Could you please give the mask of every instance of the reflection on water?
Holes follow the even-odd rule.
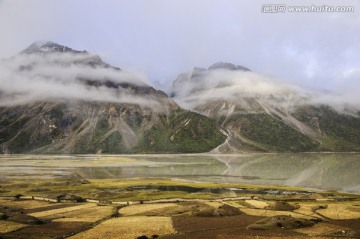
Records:
[[[342,191],[360,194],[360,154],[338,154],[334,153],[328,154],[263,154],[241,155],[133,155],[109,156],[89,155],[83,156],[73,155],[67,156],[49,155],[16,155],[0,157],[0,179],[5,180],[67,177],[98,178],[156,177],[167,177],[210,182],[255,184],[262,185],[282,185],[321,189]]]

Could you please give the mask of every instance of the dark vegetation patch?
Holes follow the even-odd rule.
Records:
[[[17,207],[0,206],[0,220],[6,220],[21,223],[23,224],[36,225],[44,224],[46,222],[45,221],[35,217],[26,214],[28,213],[23,209],[18,207]]]
[[[144,134],[144,137],[135,151],[140,152],[161,152],[163,153],[168,152],[179,153],[202,152],[208,151],[214,148],[223,142],[226,137],[220,133],[216,125],[215,121],[196,113],[188,111],[181,111],[167,116],[160,116],[160,121]]]
[[[324,144],[326,144],[321,146],[326,150],[339,151],[347,151],[360,150],[360,118],[345,113],[341,114],[329,106],[324,105],[319,107],[311,106],[305,106],[300,108],[295,112],[294,116],[301,121],[304,122],[315,130],[321,133],[324,137]]]
[[[308,227],[315,225],[315,222],[311,220],[304,219],[298,218],[294,218],[290,216],[273,216],[275,217],[270,217],[262,219],[248,226],[250,227],[247,228],[258,230],[282,229],[284,229],[288,230],[301,228]]]
[[[350,228],[341,232],[330,233],[331,236],[335,237],[339,237],[360,238],[360,218],[358,219],[339,220],[331,220],[329,223],[339,226]]]
[[[318,142],[316,142],[302,134],[296,130],[270,115],[263,113],[265,114],[250,114],[234,115],[230,116],[226,123],[226,127],[230,127],[232,125],[236,125],[239,129],[239,134],[251,140],[264,146],[270,150],[268,151],[289,152],[299,152],[308,151],[318,146]]]
[[[26,214],[22,211],[19,213],[17,213],[9,217],[7,220],[20,223],[26,224],[30,224],[37,225],[43,224],[46,222],[40,219]]]
[[[262,194],[267,194],[266,190],[260,189],[254,189],[256,190],[250,189],[240,188],[236,189],[220,188],[209,188],[195,187],[179,185],[174,186],[170,185],[137,185],[139,186],[135,186],[126,188],[127,191],[140,190],[144,191],[149,190],[157,190],[167,192],[181,192],[205,194],[219,194],[219,195],[223,194],[223,195],[236,193],[237,194],[247,194],[251,193]]]

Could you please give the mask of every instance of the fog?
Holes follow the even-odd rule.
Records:
[[[337,94],[330,92],[326,92],[312,91],[283,81],[277,78],[249,71],[219,69],[213,70],[199,70],[195,69],[194,71],[180,75],[173,86],[173,91],[174,99],[184,107],[190,109],[194,109],[206,103],[220,100],[240,105],[243,99],[256,99],[259,103],[274,107],[278,107],[287,110],[292,110],[294,107],[306,104],[319,105],[325,104],[330,105],[339,111],[354,109],[360,110],[360,103],[356,94]]]
[[[145,76],[134,71],[125,71],[111,67],[101,61],[98,56],[86,53],[77,54],[69,53],[54,53],[52,54],[19,54],[11,58],[0,61],[0,79],[1,83],[0,90],[0,106],[11,106],[39,101],[72,100],[100,101],[107,102],[138,104],[142,106],[157,108],[161,108],[161,103],[156,99],[149,95],[137,94],[130,88],[121,88],[108,87],[100,83],[111,82],[115,84],[122,83],[129,83],[136,86],[147,86],[147,80]],[[97,86],[88,84],[91,82],[97,82]]]

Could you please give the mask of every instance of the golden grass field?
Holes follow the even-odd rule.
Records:
[[[328,218],[335,219],[335,220],[340,219],[340,220],[349,219],[355,219],[360,218],[360,205],[354,204],[350,202],[351,203],[331,203],[326,205],[329,206],[325,209],[321,209],[317,210],[318,213]]]
[[[113,207],[111,206],[97,206],[95,207],[81,208],[81,209],[70,211],[63,213],[57,214],[57,216],[61,216],[63,220],[64,219],[72,220],[77,219],[78,221],[89,222],[95,222],[109,216],[113,213]]]
[[[58,218],[63,216],[63,214],[67,213],[81,209],[96,207],[97,205],[93,203],[86,203],[84,204],[80,204],[82,205],[68,207],[57,209],[50,210],[38,212],[29,214],[31,216],[39,218],[46,218],[44,219],[51,218]]]
[[[148,213],[152,211],[159,210],[166,210],[170,208],[177,207],[177,204],[173,203],[162,203],[160,204],[141,204],[128,206],[123,208],[119,209],[119,213],[124,216],[128,216],[141,214]]]
[[[250,205],[255,208],[259,209],[263,209],[268,206],[269,206],[269,203],[263,201],[255,200],[245,200],[245,204],[246,203]]]
[[[205,204],[211,207],[216,208],[217,208],[223,205],[223,203],[218,202],[214,202],[208,201],[210,202],[202,202]]]
[[[299,208],[293,211],[293,212],[309,216],[317,218],[324,218],[318,214],[313,210],[320,206],[322,205],[326,205],[324,203],[314,202],[303,202],[305,203],[301,203]]]
[[[7,233],[12,231],[17,230],[21,228],[27,227],[28,225],[23,224],[15,222],[10,221],[6,221],[0,220],[0,233]]]
[[[145,235],[149,237],[153,235],[165,235],[174,233],[175,231],[172,225],[171,217],[158,217],[136,216],[126,217],[114,218],[106,221],[87,231],[78,234],[74,236],[70,237],[70,239],[130,239],[134,239],[140,236]]]

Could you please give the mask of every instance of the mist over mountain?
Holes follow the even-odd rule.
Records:
[[[247,68],[242,66],[236,66],[231,63],[218,62],[209,67],[208,69],[195,67],[191,72],[180,74],[173,83],[171,95],[174,99],[185,107],[193,109],[203,104],[213,100],[224,100],[230,102],[237,102],[252,98],[264,105],[271,105],[275,107],[281,107],[286,110],[290,110],[295,106],[306,104],[311,104],[320,105],[324,104],[329,105],[340,111],[347,110],[360,110],[360,103],[350,95],[335,94],[325,90],[321,91],[311,91],[282,81],[273,77],[264,75],[254,72]],[[241,102],[244,106],[247,102]]]
[[[259,74],[241,66],[236,67],[233,63],[216,63],[207,69],[201,68],[194,68],[191,72],[182,74],[174,81],[171,96],[181,105],[216,120],[223,129],[228,138],[226,142],[218,147],[216,151],[225,152],[254,151],[306,151],[359,150],[360,134],[360,111],[359,102],[350,100],[345,96],[338,95],[327,92],[317,92],[306,90],[297,86],[284,83],[277,79]]]
[[[158,91],[147,85],[146,81],[146,77],[136,72],[130,72],[124,71],[119,68],[113,67],[106,63],[97,55],[91,54],[85,51],[77,51],[65,46],[50,42],[35,42],[19,54],[9,59],[2,60],[0,66],[0,73],[2,77],[1,96],[1,100],[0,105],[15,105],[42,100],[76,99],[81,100],[141,104],[161,110],[166,110],[157,96],[163,95],[162,100],[169,101],[163,92]]]
[[[0,64],[1,85],[0,90],[0,150],[4,153],[113,153],[136,152],[202,152],[210,150],[223,141],[224,137],[218,130],[214,121],[198,114],[186,111],[181,108],[163,92],[148,85],[144,76],[135,72],[127,72],[119,68],[111,66],[103,61],[99,56],[83,51],[79,51],[51,42],[35,42],[20,53],[8,59],[2,60]],[[215,136],[209,139],[209,135]]]

